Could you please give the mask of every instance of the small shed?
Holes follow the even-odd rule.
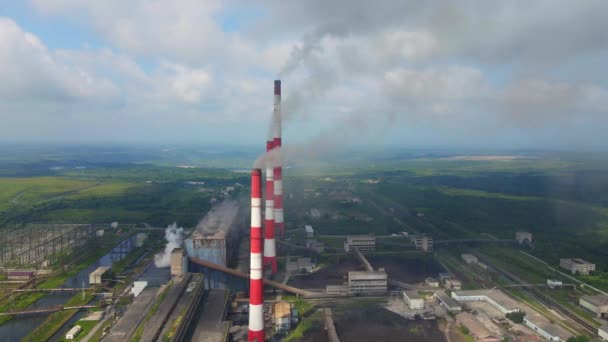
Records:
[[[31,279],[34,278],[34,272],[32,271],[12,271],[7,274],[7,279],[10,280],[22,280],[26,281]]]
[[[66,339],[68,340],[72,340],[80,333],[82,329],[80,325],[76,325],[70,329],[66,334]]]

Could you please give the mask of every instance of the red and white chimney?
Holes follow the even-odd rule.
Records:
[[[277,272],[276,250],[275,241],[275,235],[274,198],[275,194],[274,187],[274,177],[273,166],[271,162],[267,162],[266,171],[266,181],[265,218],[264,241],[264,257],[263,259],[264,265],[271,264],[271,269],[273,274]],[[267,151],[270,151],[273,147],[273,141],[267,141]]]
[[[281,236],[284,236],[284,226],[283,203],[282,165],[281,150],[282,142],[281,96],[281,80],[274,80],[274,110],[273,117],[274,121],[273,128],[273,147],[279,150],[279,156],[277,159],[277,164],[274,168],[273,172],[274,184],[274,211],[275,225],[280,231]]]
[[[255,341],[262,342],[265,340],[264,327],[263,304],[262,256],[262,238],[261,215],[261,204],[262,200],[261,191],[261,169],[253,169],[251,180],[251,226],[250,249],[250,292],[248,341]]]

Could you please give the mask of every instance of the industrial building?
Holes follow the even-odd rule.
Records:
[[[579,297],[579,305],[595,313],[598,318],[601,318],[608,314],[608,296],[601,294],[601,295],[585,296]]]
[[[466,262],[468,264],[473,264],[478,262],[478,261],[477,257],[472,254],[461,254],[461,256],[462,260]]]
[[[305,230],[306,238],[309,239],[315,238],[314,237],[314,229],[309,225],[305,225]]]
[[[26,281],[34,278],[34,272],[32,271],[9,271],[7,275],[7,279],[10,280],[19,280]]]
[[[184,273],[186,268],[186,259],[184,254],[184,250],[181,248],[176,248],[171,252],[170,259],[170,272],[171,276],[175,276],[180,275]]]
[[[291,304],[285,301],[281,301],[274,304],[273,308],[273,312],[275,327],[275,331],[278,333],[284,333],[289,331],[291,327],[291,321],[292,317],[291,308]]]
[[[595,264],[589,262],[579,258],[566,258],[564,259],[560,259],[560,267],[569,270],[573,274],[587,275],[591,272],[595,271]]]
[[[427,277],[425,280],[425,284],[431,287],[439,287],[440,283],[438,279],[431,277]]]
[[[414,236],[410,236],[410,240],[414,243],[416,250],[425,251],[425,252],[429,251],[433,251],[433,241],[432,237],[421,235],[418,235]]]
[[[71,340],[75,339],[77,335],[81,332],[82,328],[80,325],[76,325],[70,329],[66,334],[65,336],[66,340]]]
[[[102,266],[96,269],[96,270],[89,274],[89,284],[91,285],[95,285],[102,284],[103,280],[107,279],[110,275],[110,267]]]
[[[413,310],[420,310],[424,309],[424,299],[416,292],[418,291],[404,291],[403,294],[404,301],[408,304],[409,308]]]
[[[146,233],[137,233],[135,237],[135,246],[137,247],[141,247],[143,246],[145,241],[147,238],[148,237]]]
[[[533,238],[532,233],[524,231],[519,231],[515,233],[515,238],[519,245],[520,244],[531,244],[533,240],[532,241]]]
[[[348,274],[348,285],[350,292],[357,293],[381,293],[387,291],[388,283],[387,273],[384,271],[349,271]]]
[[[547,279],[547,286],[552,289],[559,288],[561,288],[563,284],[561,280],[549,279]]]
[[[446,289],[455,290],[461,290],[462,288],[462,283],[460,280],[456,279],[446,279],[444,283]]]
[[[237,237],[235,233],[239,208],[235,201],[229,200],[225,200],[214,206],[200,222],[190,236],[184,241],[184,245],[186,256],[210,262],[223,266],[228,266],[232,255],[237,252],[237,248],[232,248],[235,244]],[[201,272],[205,274],[205,289],[218,288],[225,288],[230,280],[226,274],[216,271],[200,267],[190,261],[187,265],[190,272]]]
[[[356,248],[363,253],[368,252],[374,252],[376,247],[376,237],[372,235],[348,235],[345,240],[344,247],[346,252],[352,252]]]
[[[286,269],[287,273],[291,274],[302,273],[311,273],[314,271],[315,265],[311,260],[311,258],[298,258],[294,261],[289,259],[286,264]]]
[[[482,342],[499,342],[502,340],[500,338],[494,335],[478,320],[470,313],[466,312],[462,312],[455,315],[456,322],[462,326],[464,326],[468,329],[470,334],[474,337],[475,341]]]
[[[520,311],[518,303],[506,295],[501,291],[497,289],[481,289],[475,290],[452,291],[451,297],[459,302],[484,301],[488,303],[500,311],[505,314]]]
[[[598,335],[602,340],[603,341],[608,341],[608,323],[603,323],[598,329]]]
[[[565,342],[572,336],[571,334],[552,323],[546,318],[537,312],[528,313],[523,319],[525,325],[548,340],[551,341],[556,341]]]
[[[453,313],[462,311],[462,306],[454,299],[449,296],[443,291],[436,291],[435,294],[434,292],[435,296],[439,301],[440,305],[444,306],[448,311]]]

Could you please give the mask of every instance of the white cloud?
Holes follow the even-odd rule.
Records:
[[[99,103],[111,103],[119,98],[118,88],[108,80],[98,77],[75,65],[64,64],[59,61],[57,56],[53,51],[49,51],[42,41],[33,34],[23,31],[12,19],[0,17],[0,80],[0,97],[11,102],[29,102],[33,101],[70,103],[84,101]]]
[[[384,86],[388,95],[394,99],[406,101],[459,100],[479,99],[488,95],[489,89],[481,70],[469,67],[451,66],[444,68],[430,68],[419,70],[415,69],[401,68],[389,71],[384,76]]]

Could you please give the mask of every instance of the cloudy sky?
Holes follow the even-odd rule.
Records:
[[[447,146],[552,147],[604,147],[608,145],[608,0],[489,1],[313,0],[302,1],[112,0],[0,0],[0,141],[39,141],[210,142],[259,143],[265,139],[272,107],[272,79],[283,78],[285,143],[330,142]]]

